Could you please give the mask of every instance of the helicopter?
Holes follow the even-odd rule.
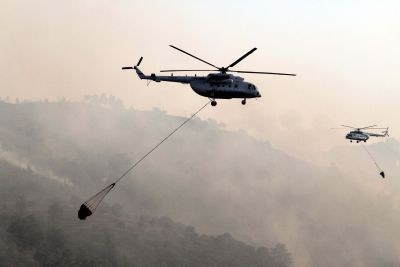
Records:
[[[355,141],[358,143],[364,141],[362,142],[366,142],[369,138],[370,137],[384,137],[389,136],[388,131],[388,127],[386,128],[373,128],[378,125],[373,125],[365,127],[358,128],[350,126],[344,125],[340,125],[343,127],[354,129],[351,131],[347,134],[346,134],[345,138],[350,140],[350,142]],[[385,130],[381,132],[383,133],[382,134],[363,132],[365,131],[361,131],[366,129],[373,130]],[[342,128],[334,128],[337,129],[344,129]]]
[[[208,70],[201,69],[199,70],[187,69],[171,70],[162,70],[159,72],[170,72],[171,76],[157,76],[154,72],[150,75],[146,75],[138,68],[144,57],[140,58],[137,64],[133,67],[122,67],[123,70],[130,69],[135,69],[138,76],[141,79],[158,82],[164,81],[169,82],[175,82],[190,85],[194,92],[211,100],[211,105],[216,106],[217,104],[216,99],[223,99],[242,98],[241,104],[246,105],[246,99],[251,98],[258,98],[262,96],[255,85],[249,82],[245,82],[244,78],[230,74],[231,73],[240,73],[263,74],[277,75],[296,76],[296,74],[252,71],[230,70],[231,67],[233,67],[255,51],[257,48],[252,49],[232,63],[226,67],[218,67],[175,46],[171,45],[169,46],[202,62],[216,69]],[[208,72],[219,71],[216,73],[210,73],[206,76],[174,76],[172,72],[187,72]]]

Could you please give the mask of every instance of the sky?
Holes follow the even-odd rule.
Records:
[[[132,72],[120,70],[122,66],[134,65],[140,57],[144,57],[141,67],[143,72],[150,73],[169,68],[204,68],[206,65],[167,46],[173,44],[219,66],[226,66],[255,46],[258,50],[237,65],[237,69],[246,70],[297,73],[297,77],[243,74],[244,79],[257,85],[263,97],[257,100],[250,100],[243,107],[238,100],[220,100],[217,107],[205,110],[199,117],[215,120],[231,130],[242,130],[259,139],[269,141],[272,146],[307,161],[318,162],[322,152],[344,143],[344,131],[329,129],[342,124],[361,126],[376,124],[390,127],[391,136],[398,137],[400,133],[400,123],[397,119],[400,95],[397,72],[400,66],[400,22],[398,18],[400,3],[396,1],[182,1],[132,1],[124,0],[40,1],[0,0],[0,97],[23,100],[62,99],[79,100],[88,95],[105,93],[113,95],[123,100],[125,106],[146,110],[158,108],[174,115],[188,116],[208,100],[195,94],[188,85],[161,83],[152,83],[148,86]]]

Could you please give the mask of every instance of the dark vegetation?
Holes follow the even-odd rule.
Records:
[[[76,216],[78,201],[69,188],[59,183],[38,175],[29,170],[13,166],[4,161],[0,161],[1,197],[0,226],[0,266],[7,266],[290,266],[290,256],[284,246],[279,244],[270,249],[263,247],[257,249],[235,240],[228,234],[216,236],[199,235],[193,227],[174,222],[167,217],[157,218],[145,216],[130,217],[122,213],[118,206],[111,207],[106,204],[99,210],[99,214],[88,223],[79,221]]]
[[[109,195],[93,216],[84,221],[77,219],[77,212],[81,203],[98,189],[111,181],[128,167],[130,163],[174,127],[181,118],[169,116],[160,111],[144,112],[123,109],[115,98],[89,97],[81,103],[22,103],[18,104],[0,103],[0,266],[219,266],[275,266],[283,267],[291,265],[291,257],[284,245],[280,244],[257,248],[236,240],[228,233],[211,235],[199,234],[194,227],[175,222],[167,217],[192,218],[193,223],[200,218],[211,221],[221,210],[209,211],[206,202],[211,193],[201,186],[210,186],[209,172],[199,166],[194,166],[188,156],[205,142],[217,146],[219,138],[233,138],[223,132],[213,139],[219,126],[214,122],[194,121],[184,138],[177,136],[148,162],[146,167],[136,172],[134,180],[128,178]],[[229,198],[224,197],[224,188],[216,190],[223,197],[216,200],[222,208]],[[198,154],[196,160],[206,162],[212,151],[204,150],[205,154]],[[198,129],[202,129],[202,139],[196,142]],[[182,190],[186,190],[194,197],[189,200]],[[190,210],[180,203],[187,201],[190,205]],[[223,166],[235,164],[228,159]],[[181,173],[179,179],[175,179],[175,173]],[[243,135],[247,142],[254,142],[249,138]],[[227,221],[236,219],[227,215]],[[172,150],[173,158],[166,152]],[[213,170],[222,173],[222,168]],[[219,153],[220,160],[225,158]]]

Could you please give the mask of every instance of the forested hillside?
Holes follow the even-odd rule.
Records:
[[[114,139],[101,131],[90,136],[71,125],[76,125],[72,119],[90,128],[89,124],[126,123],[117,121],[107,116],[114,115],[123,116],[128,122],[135,113],[139,121],[165,115],[160,112],[143,113],[143,119],[141,112],[118,110],[110,110],[101,106],[84,103],[34,103],[26,103],[15,105],[2,103],[0,135],[1,146],[0,177],[0,266],[181,266],[291,266],[291,256],[284,245],[277,244],[270,248],[251,246],[236,240],[228,233],[213,235],[199,234],[194,227],[179,223],[165,216],[161,217],[152,209],[147,207],[146,200],[136,195],[135,202],[125,201],[106,201],[117,196],[119,200],[127,200],[126,196],[118,191],[126,191],[123,186],[116,189],[92,216],[85,221],[80,221],[77,217],[77,211],[83,199],[95,191],[105,183],[104,177],[113,178],[131,162],[126,154],[132,144],[123,144],[119,138]],[[150,133],[150,129],[132,124],[132,137],[142,138]],[[90,115],[90,119],[79,122],[81,114]],[[135,143],[151,144],[151,141],[143,140]],[[150,139],[157,140],[156,134]],[[146,178],[151,179],[150,173]],[[70,112],[75,114],[72,118]]]
[[[81,203],[122,174],[128,167],[186,119],[166,114],[163,110],[142,111],[123,107],[116,98],[103,96],[90,96],[79,102],[24,102],[14,103],[0,102],[1,214],[1,258],[2,262],[19,261],[39,265],[60,263],[70,265],[81,264],[135,266],[244,266],[288,266],[292,259],[294,266],[397,266],[400,261],[400,246],[398,226],[400,222],[398,199],[400,192],[399,168],[400,144],[395,138],[368,146],[386,172],[387,178],[382,180],[361,146],[345,144],[321,155],[324,160],[332,163],[325,167],[305,162],[273,148],[273,144],[255,139],[242,132],[230,132],[215,121],[195,118],[166,142],[113,189],[95,213],[84,221],[79,221],[76,214]],[[50,257],[42,257],[47,247],[52,248]]]

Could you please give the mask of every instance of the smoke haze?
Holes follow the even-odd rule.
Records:
[[[265,245],[270,247],[277,243],[285,243],[293,256],[295,266],[375,266],[384,263],[388,266],[395,266],[399,261],[399,243],[397,239],[397,226],[400,221],[398,201],[399,182],[394,178],[400,174],[396,163],[400,155],[400,144],[395,138],[368,147],[382,164],[387,174],[387,180],[382,180],[367,155],[357,146],[336,148],[324,156],[331,162],[329,167],[320,167],[290,156],[271,147],[269,143],[256,140],[245,133],[228,131],[214,121],[195,119],[147,159],[117,186],[106,199],[105,205],[117,204],[123,207],[124,211],[132,215],[167,216],[185,224],[192,225],[201,233],[212,234],[230,233],[236,238],[257,246]],[[2,149],[22,158],[28,159],[37,168],[46,169],[61,177],[68,177],[81,201],[112,181],[185,118],[168,115],[160,110],[144,111],[123,108],[117,99],[104,96],[91,96],[80,102],[2,104],[1,131]]]
[[[125,105],[152,111],[155,107],[183,117],[203,102],[188,86],[164,83],[146,87],[133,72],[121,72],[121,66],[134,65],[141,56],[145,57],[141,67],[146,74],[167,68],[205,68],[204,64],[169,48],[168,44],[175,44],[219,66],[229,64],[251,48],[258,47],[258,51],[239,64],[238,69],[297,73],[298,77],[284,77],[261,75],[245,75],[246,80],[256,83],[264,97],[257,101],[249,101],[249,105],[242,107],[238,101],[224,101],[212,112],[203,112],[201,118],[211,118],[226,124],[229,129],[237,130],[242,129],[261,140],[270,140],[273,146],[310,161],[318,161],[320,153],[343,141],[327,129],[344,123],[359,126],[374,124],[391,127],[392,134],[397,137],[399,126],[396,118],[399,81],[397,75],[400,41],[397,16],[400,6],[396,1],[352,3],[345,2],[273,1],[251,1],[245,4],[235,1],[168,1],[154,1],[150,3],[134,1],[91,1],[69,2],[42,0],[32,3],[3,0],[0,4],[1,29],[0,91],[2,96],[30,100],[66,98],[79,101],[85,95],[105,93],[114,95],[123,100]]]
[[[146,74],[169,68],[204,68],[204,64],[168,48],[173,44],[219,66],[226,66],[253,47],[259,49],[236,67],[241,70],[298,73],[297,77],[245,75],[245,79],[256,84],[263,97],[244,106],[237,100],[221,100],[216,108],[208,108],[136,169],[106,200],[108,205],[121,204],[125,213],[149,216],[166,216],[187,225],[193,225],[199,233],[218,235],[228,232],[235,238],[252,245],[272,247],[279,243],[285,244],[292,255],[294,266],[398,266],[400,253],[399,230],[399,171],[400,154],[398,108],[400,96],[398,75],[400,50],[399,19],[400,4],[396,1],[245,1],[127,1],[49,1],[0,0],[0,158],[18,169],[30,169],[29,175],[51,177],[61,186],[66,182],[80,202],[114,179],[207,100],[197,95],[186,85],[152,82],[148,87],[131,72],[121,71],[121,67],[132,65],[143,55],[142,69]],[[346,132],[329,130],[342,124],[361,126],[376,124],[389,129],[392,138],[368,140],[368,147],[388,177],[383,181],[367,154],[356,144],[351,145],[343,139]]]

